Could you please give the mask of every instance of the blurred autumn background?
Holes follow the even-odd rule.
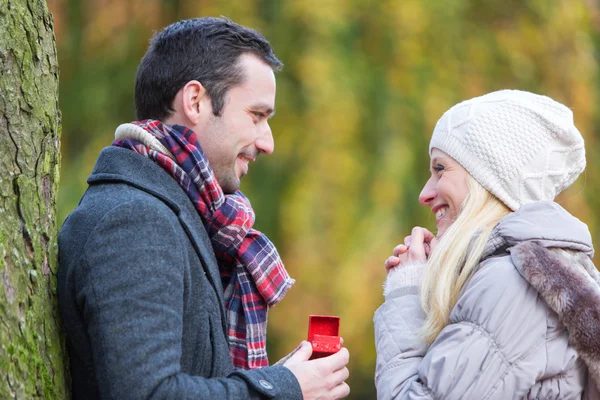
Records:
[[[48,0],[54,19],[60,66],[60,103],[63,119],[59,223],[77,205],[99,150],[111,143],[116,125],[134,119],[133,92],[135,70],[153,32],[176,20],[201,16],[224,16],[263,32],[286,67],[277,77],[277,116],[271,121],[277,149],[272,156],[259,158],[241,186],[252,202],[257,215],[256,227],[276,242],[289,272],[298,281],[284,301],[270,312],[269,343],[271,363],[285,355],[306,337],[309,313],[340,315],[341,333],[351,353],[351,399],[375,399],[373,376],[375,366],[372,315],[382,300],[383,262],[415,224],[435,229],[433,216],[418,204],[418,194],[428,175],[427,146],[431,131],[440,115],[456,102],[500,88],[519,88],[548,95],[572,107],[577,125],[585,137],[588,154],[588,171],[558,201],[589,225],[596,243],[600,243],[600,163],[598,149],[600,121],[600,79],[598,65],[600,54],[600,8],[593,0],[383,0]]]

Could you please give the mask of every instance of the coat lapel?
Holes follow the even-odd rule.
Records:
[[[149,159],[127,149],[111,146],[102,150],[92,173],[87,181],[90,185],[102,183],[124,183],[146,192],[164,202],[174,213],[178,218],[198,256],[204,273],[212,286],[219,300],[222,324],[225,334],[227,334],[223,289],[218,266],[213,249],[203,224],[190,199],[173,178],[169,175],[159,166]]]
[[[184,228],[203,265],[204,271],[215,290],[221,304],[224,304],[223,289],[217,262],[212,245],[199,216],[195,210],[182,210],[179,216],[180,222]],[[203,229],[196,229],[199,225]]]

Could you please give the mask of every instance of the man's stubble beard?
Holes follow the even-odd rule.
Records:
[[[237,176],[235,170],[235,164],[237,159],[237,155],[231,161],[225,160],[218,153],[226,153],[227,149],[224,151],[218,151],[220,142],[224,140],[229,134],[221,118],[213,115],[207,128],[206,136],[209,147],[205,153],[209,161],[211,167],[220,186],[225,194],[230,194],[234,193],[239,189],[240,181]]]

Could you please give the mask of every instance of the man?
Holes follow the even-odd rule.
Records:
[[[268,121],[275,111],[275,72],[282,67],[264,36],[225,19],[203,18],[176,22],[155,36],[137,71],[135,90],[137,122],[119,126],[113,146],[103,149],[88,181],[89,187],[77,208],[70,214],[60,231],[59,304],[68,339],[74,398],[315,399],[337,399],[348,395],[348,352],[345,348],[333,356],[309,361],[311,346],[306,342],[278,364],[269,368],[265,349],[267,308],[279,302],[292,283],[272,242],[253,228],[254,214],[247,199],[238,191],[240,180],[259,154],[271,154],[275,146]]]

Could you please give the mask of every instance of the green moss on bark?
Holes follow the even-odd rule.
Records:
[[[58,312],[56,293],[57,248],[56,203],[59,163],[60,114],[58,107],[58,69],[52,18],[44,0],[7,0],[0,3],[0,335],[0,398],[30,398],[61,399],[69,397],[69,390],[66,352]]]

